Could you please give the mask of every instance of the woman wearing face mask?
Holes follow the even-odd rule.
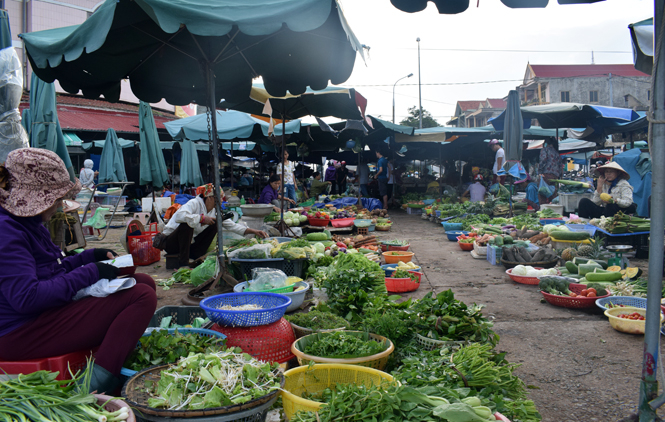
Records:
[[[612,162],[605,165],[598,167],[596,171],[599,175],[596,189],[594,192],[592,199],[584,198],[579,202],[579,216],[585,218],[600,218],[601,216],[612,217],[620,211],[626,214],[631,214],[636,212],[636,204],[633,203],[633,187],[629,184],[628,180],[630,176],[619,164]]]

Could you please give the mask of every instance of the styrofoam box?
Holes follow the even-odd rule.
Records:
[[[565,212],[574,212],[577,208],[579,203],[582,198],[586,198],[591,199],[594,195],[591,193],[559,193],[559,199],[560,205],[563,205]]]
[[[161,212],[166,211],[171,205],[171,198],[164,198],[160,197],[156,199],[157,206]],[[151,212],[153,207],[153,202],[152,198],[142,198],[142,212]]]

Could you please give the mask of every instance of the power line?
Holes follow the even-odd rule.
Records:
[[[421,48],[421,50],[438,51],[474,52],[498,52],[521,53],[588,53],[592,51],[595,53],[614,54],[632,54],[632,51],[606,50],[596,50],[592,49],[586,50],[519,50],[511,49],[507,50],[503,49],[470,49],[448,48]],[[408,47],[397,47],[392,49],[409,50],[416,50],[416,48]]]
[[[456,82],[434,83],[425,83],[419,84],[422,86],[439,86],[462,85],[487,84],[497,83],[514,82],[520,82],[524,79],[514,79],[512,80],[504,80],[484,81],[462,82]],[[382,86],[391,87],[393,84],[368,84],[366,85],[354,84],[354,86],[363,87],[384,87]],[[403,83],[398,86],[418,86],[417,83]]]
[[[431,102],[455,106],[456,104],[457,103],[452,103],[422,98],[423,100]],[[384,92],[387,93],[392,94],[392,91],[379,89],[375,87],[378,86],[385,86],[383,85],[365,85],[363,86],[370,87],[378,91]],[[395,93],[396,97],[397,96],[412,98],[418,98],[417,96],[413,96],[405,94]],[[364,85],[353,85],[356,86],[362,86]],[[402,86],[404,85],[399,85]]]

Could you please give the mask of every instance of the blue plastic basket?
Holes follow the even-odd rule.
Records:
[[[646,309],[647,305],[647,299],[638,297],[626,296],[609,296],[604,298],[600,298],[595,301],[596,305],[602,310],[604,311],[608,309],[607,306],[610,302],[615,305],[623,305],[629,307],[633,307],[637,308]]]
[[[435,201],[435,199],[426,199],[422,201],[425,205],[432,205]]]
[[[291,301],[289,297],[280,294],[256,292],[244,292],[242,293],[232,293],[213,296],[205,299],[200,303],[200,307],[204,309],[209,319],[215,323],[223,326],[238,327],[247,327],[265,325],[275,322],[282,318]],[[262,307],[264,309],[239,311],[229,310],[222,310],[218,308],[226,305],[235,306],[247,305],[254,304]]]
[[[293,288],[304,287],[304,290],[295,290],[291,292],[279,293],[290,298],[291,298],[292,302],[285,311],[287,312],[291,312],[299,308],[302,304],[304,300],[306,294],[310,287],[309,283],[302,281],[293,284]],[[244,291],[248,286],[250,282],[242,282],[235,286],[233,291],[239,293]]]
[[[462,230],[457,231],[453,230],[454,231],[447,231],[445,232],[449,241],[457,242],[457,237],[463,234],[467,235],[471,232],[467,231],[460,231]]]
[[[461,231],[463,227],[463,223],[452,223],[442,222],[441,224],[446,232],[451,231]]]
[[[440,218],[441,214],[441,211],[439,210],[435,210],[435,214],[437,218]]]
[[[227,336],[219,332],[207,329],[193,328],[178,328],[176,329],[168,329],[168,333],[172,335],[174,334],[176,330],[181,334],[199,334],[205,337],[217,337],[224,340]],[[127,368],[122,367],[120,372],[122,376],[131,377],[138,372]],[[152,331],[161,330],[165,329],[156,328],[154,329],[150,329],[145,332],[142,337],[146,337],[151,335]],[[137,345],[137,348],[140,347],[140,341]]]

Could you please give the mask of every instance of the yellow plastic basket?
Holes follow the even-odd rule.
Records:
[[[388,346],[383,352],[368,356],[355,358],[345,359],[329,358],[314,356],[306,354],[302,351],[307,343],[327,334],[325,333],[315,333],[296,340],[291,347],[292,353],[297,357],[298,361],[301,366],[307,366],[311,362],[317,363],[357,365],[382,370],[386,367],[390,355],[394,350],[394,346],[392,342],[385,337],[369,333],[369,339]],[[364,336],[365,332],[355,331],[346,331],[344,332],[360,336]]]
[[[618,331],[631,334],[639,334],[644,335],[645,331],[645,321],[631,320],[617,317],[621,314],[631,314],[636,312],[646,317],[646,309],[631,307],[617,307],[608,309],[603,313],[607,316],[612,327],[613,328]],[[660,316],[660,323],[662,324],[665,317],[661,311]]]
[[[310,367],[304,366],[298,367],[285,372],[285,384],[281,393],[283,408],[286,416],[290,421],[298,411],[308,411],[317,412],[323,403],[302,398],[303,393],[314,394],[318,393],[337,384],[377,385],[384,381],[393,382],[394,378],[387,373],[374,369],[355,365],[333,364],[317,364]]]

